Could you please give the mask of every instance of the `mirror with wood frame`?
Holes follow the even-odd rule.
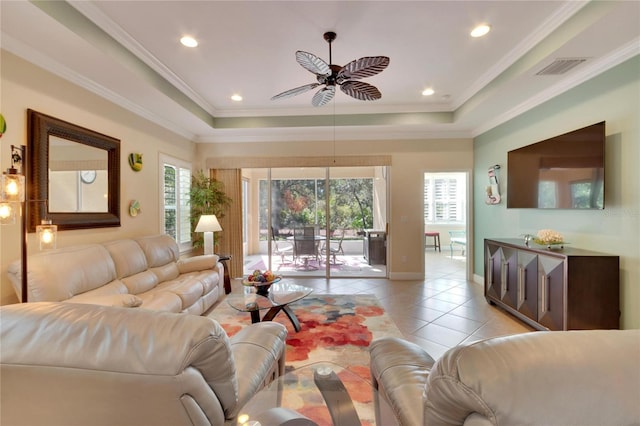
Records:
[[[28,114],[28,139],[26,168],[28,197],[27,206],[29,232],[33,232],[42,219],[49,219],[62,230],[120,226],[120,140],[29,109]]]

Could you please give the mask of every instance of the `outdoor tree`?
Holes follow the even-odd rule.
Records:
[[[354,229],[363,230],[371,227],[373,223],[373,179],[337,179],[330,182],[332,196],[332,223],[335,218],[337,224],[341,227],[347,226]],[[333,208],[334,204],[336,207],[334,212]]]
[[[326,225],[325,198],[325,179],[283,179],[271,181],[271,197],[272,207],[270,216],[260,215],[260,224],[262,229],[266,229],[271,226],[275,235],[279,236],[281,228],[289,229],[307,224],[317,224],[323,229]],[[373,197],[373,179],[330,179],[330,230],[351,228],[360,230],[368,228],[372,225]],[[260,212],[267,212],[267,180],[260,182]]]

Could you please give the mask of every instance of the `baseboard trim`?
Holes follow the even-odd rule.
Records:
[[[411,272],[390,272],[389,275],[389,279],[394,280],[424,280],[425,278],[424,274],[423,273]]]
[[[474,274],[473,277],[473,281],[478,284],[482,285],[484,288],[484,277],[476,274]]]

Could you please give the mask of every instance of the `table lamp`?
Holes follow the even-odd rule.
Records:
[[[216,216],[214,215],[202,215],[195,229],[195,232],[204,232],[204,254],[214,254],[214,232],[222,231],[221,227]]]

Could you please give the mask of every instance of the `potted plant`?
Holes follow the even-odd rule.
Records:
[[[207,177],[204,172],[201,170],[194,173],[191,180],[191,187],[189,192],[191,212],[190,222],[191,228],[193,247],[199,248],[203,247],[203,234],[194,232],[201,215],[214,214],[220,219],[224,217],[224,210],[231,202],[231,198],[226,195],[224,191],[223,183],[214,179]]]

